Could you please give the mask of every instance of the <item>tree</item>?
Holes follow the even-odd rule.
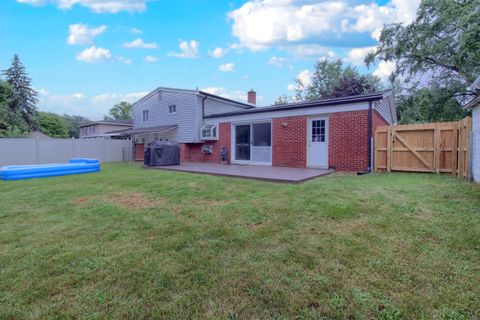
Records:
[[[91,121],[87,118],[82,116],[74,115],[72,116],[65,114],[62,116],[67,123],[68,131],[68,136],[70,137],[79,138],[80,126],[89,122]]]
[[[381,87],[379,78],[369,75],[344,75],[339,81],[331,90],[330,97],[341,97],[350,96],[369,93],[377,91]]]
[[[38,112],[38,116],[40,131],[52,137],[57,138],[68,138],[68,124],[66,120],[61,116],[57,114],[49,112]]]
[[[11,110],[9,106],[13,98],[13,91],[10,85],[6,82],[0,80],[0,137],[12,137],[23,136],[28,132],[28,128],[23,118]]]
[[[131,120],[132,118],[131,114],[132,110],[132,106],[130,102],[123,101],[119,103],[114,105],[109,111],[109,112],[108,116],[103,117],[107,120],[110,119],[118,119]]]
[[[403,124],[424,122],[447,121],[458,120],[463,118],[468,115],[468,111],[464,109],[456,99],[451,98],[455,90],[447,88],[441,88],[435,85],[430,88],[422,88],[414,91],[408,95],[402,95],[398,98],[397,105],[397,111],[399,122]]]
[[[25,68],[16,53],[13,58],[11,67],[8,69],[2,72],[6,80],[10,85],[13,91],[12,99],[7,106],[15,113],[21,115],[30,130],[37,127],[36,114],[37,110],[35,105],[38,101],[36,98],[37,94],[30,84],[31,80],[25,70]]]
[[[311,78],[311,84],[304,84],[300,79],[296,79],[297,85],[295,100],[299,101],[320,99],[353,95],[363,94],[377,91],[382,89],[381,81],[378,77],[371,75],[361,75],[358,70],[351,66],[344,66],[342,61],[338,59],[334,61],[330,61],[326,59],[322,59],[316,63],[314,72]]]
[[[366,61],[369,65],[378,61],[393,61],[396,65],[396,71],[391,75],[392,80],[399,79],[403,80],[403,90],[399,93],[402,97],[401,101],[404,114],[408,108],[419,109],[407,111],[409,115],[418,114],[414,118],[421,118],[429,121],[437,117],[431,116],[439,110],[451,110],[443,114],[453,116],[444,120],[454,120],[458,114],[462,114],[461,103],[475,97],[477,93],[470,91],[468,87],[480,73],[480,26],[478,18],[480,14],[479,0],[423,0],[420,5],[415,21],[408,25],[394,24],[386,25],[382,31],[377,49],[366,57]],[[412,104],[413,101],[422,103],[416,106]]]

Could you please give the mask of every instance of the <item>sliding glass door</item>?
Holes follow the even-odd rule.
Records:
[[[251,156],[250,152],[251,152],[250,146],[251,142],[251,130],[250,125],[235,125],[235,160],[244,161],[251,161]]]
[[[271,122],[266,122],[264,123],[258,123],[235,125],[235,160],[241,162],[246,162],[262,164],[271,164],[271,157],[272,153],[271,148]]]

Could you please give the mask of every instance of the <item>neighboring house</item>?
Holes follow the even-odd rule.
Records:
[[[132,120],[104,120],[102,121],[97,121],[84,124],[80,126],[79,138],[83,139],[90,138],[124,138],[129,136],[122,133],[132,128]]]
[[[471,167],[472,177],[474,181],[480,183],[480,95],[475,98],[466,105],[466,108],[472,110],[472,122],[471,145],[472,146],[471,153]],[[469,89],[476,90],[480,91],[480,78],[479,76]]]
[[[136,135],[135,140],[137,144],[136,159],[141,160],[143,156],[143,144],[154,139],[166,139],[178,141],[181,146],[181,161],[221,162],[221,148],[226,147],[229,163],[266,165],[292,167],[332,168],[342,171],[365,171],[373,166],[373,141],[374,131],[377,126],[397,123],[396,110],[392,92],[388,91],[355,96],[263,107],[252,107],[256,97],[253,91],[249,91],[249,99],[252,104],[245,104],[198,91],[167,89],[176,91],[176,95],[160,88],[151,93],[133,106],[134,130],[157,130],[155,135],[148,138]],[[180,117],[174,119],[170,113],[173,104],[177,111],[185,110]]]

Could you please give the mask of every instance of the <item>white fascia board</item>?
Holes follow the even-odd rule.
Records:
[[[267,120],[277,118],[296,116],[307,116],[327,114],[338,112],[360,111],[369,109],[369,103],[368,102],[362,102],[340,105],[325,106],[302,108],[287,110],[272,111],[255,113],[251,113],[240,115],[229,116],[214,118],[208,118],[204,119],[204,124],[211,123],[233,122],[246,121]]]

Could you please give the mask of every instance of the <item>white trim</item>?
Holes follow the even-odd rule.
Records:
[[[200,140],[205,141],[210,141],[219,140],[219,125],[216,123],[207,123],[209,124],[205,124],[200,127]],[[211,133],[209,137],[204,137],[203,134],[203,130],[206,129],[207,126],[211,126],[211,127],[207,129],[211,130]],[[213,136],[213,130],[215,130],[215,136]]]
[[[217,123],[228,122],[235,123],[242,122],[261,121],[262,120],[295,116],[312,116],[320,114],[327,114],[339,112],[357,111],[368,110],[369,106],[368,101],[366,102],[359,102],[341,105],[327,106],[303,108],[277,111],[271,111],[263,113],[251,113],[233,116],[209,118],[204,119],[204,123],[219,122]]]
[[[330,137],[329,130],[330,126],[329,119],[330,118],[329,114],[316,114],[318,115],[314,115],[306,117],[307,133],[305,138],[306,140],[306,167],[308,168],[321,169],[329,169],[330,164],[329,161],[329,155]],[[313,165],[309,164],[309,145],[310,123],[311,120],[316,120],[318,119],[322,120],[325,119],[325,134],[327,145],[327,155],[326,153],[327,161],[327,166],[325,166]]]
[[[273,126],[272,119],[262,119],[264,120],[246,121],[239,121],[231,123],[231,148],[230,152],[231,156],[231,164],[240,164],[259,165],[272,166],[273,160]],[[252,138],[252,132],[253,124],[258,124],[260,123],[270,123],[271,130],[270,131],[271,150],[270,155],[270,162],[255,162],[251,160],[247,161],[248,160],[235,160],[235,129],[236,125],[250,125],[250,138]],[[252,149],[250,144],[250,159],[252,159],[252,155],[251,153]]]

